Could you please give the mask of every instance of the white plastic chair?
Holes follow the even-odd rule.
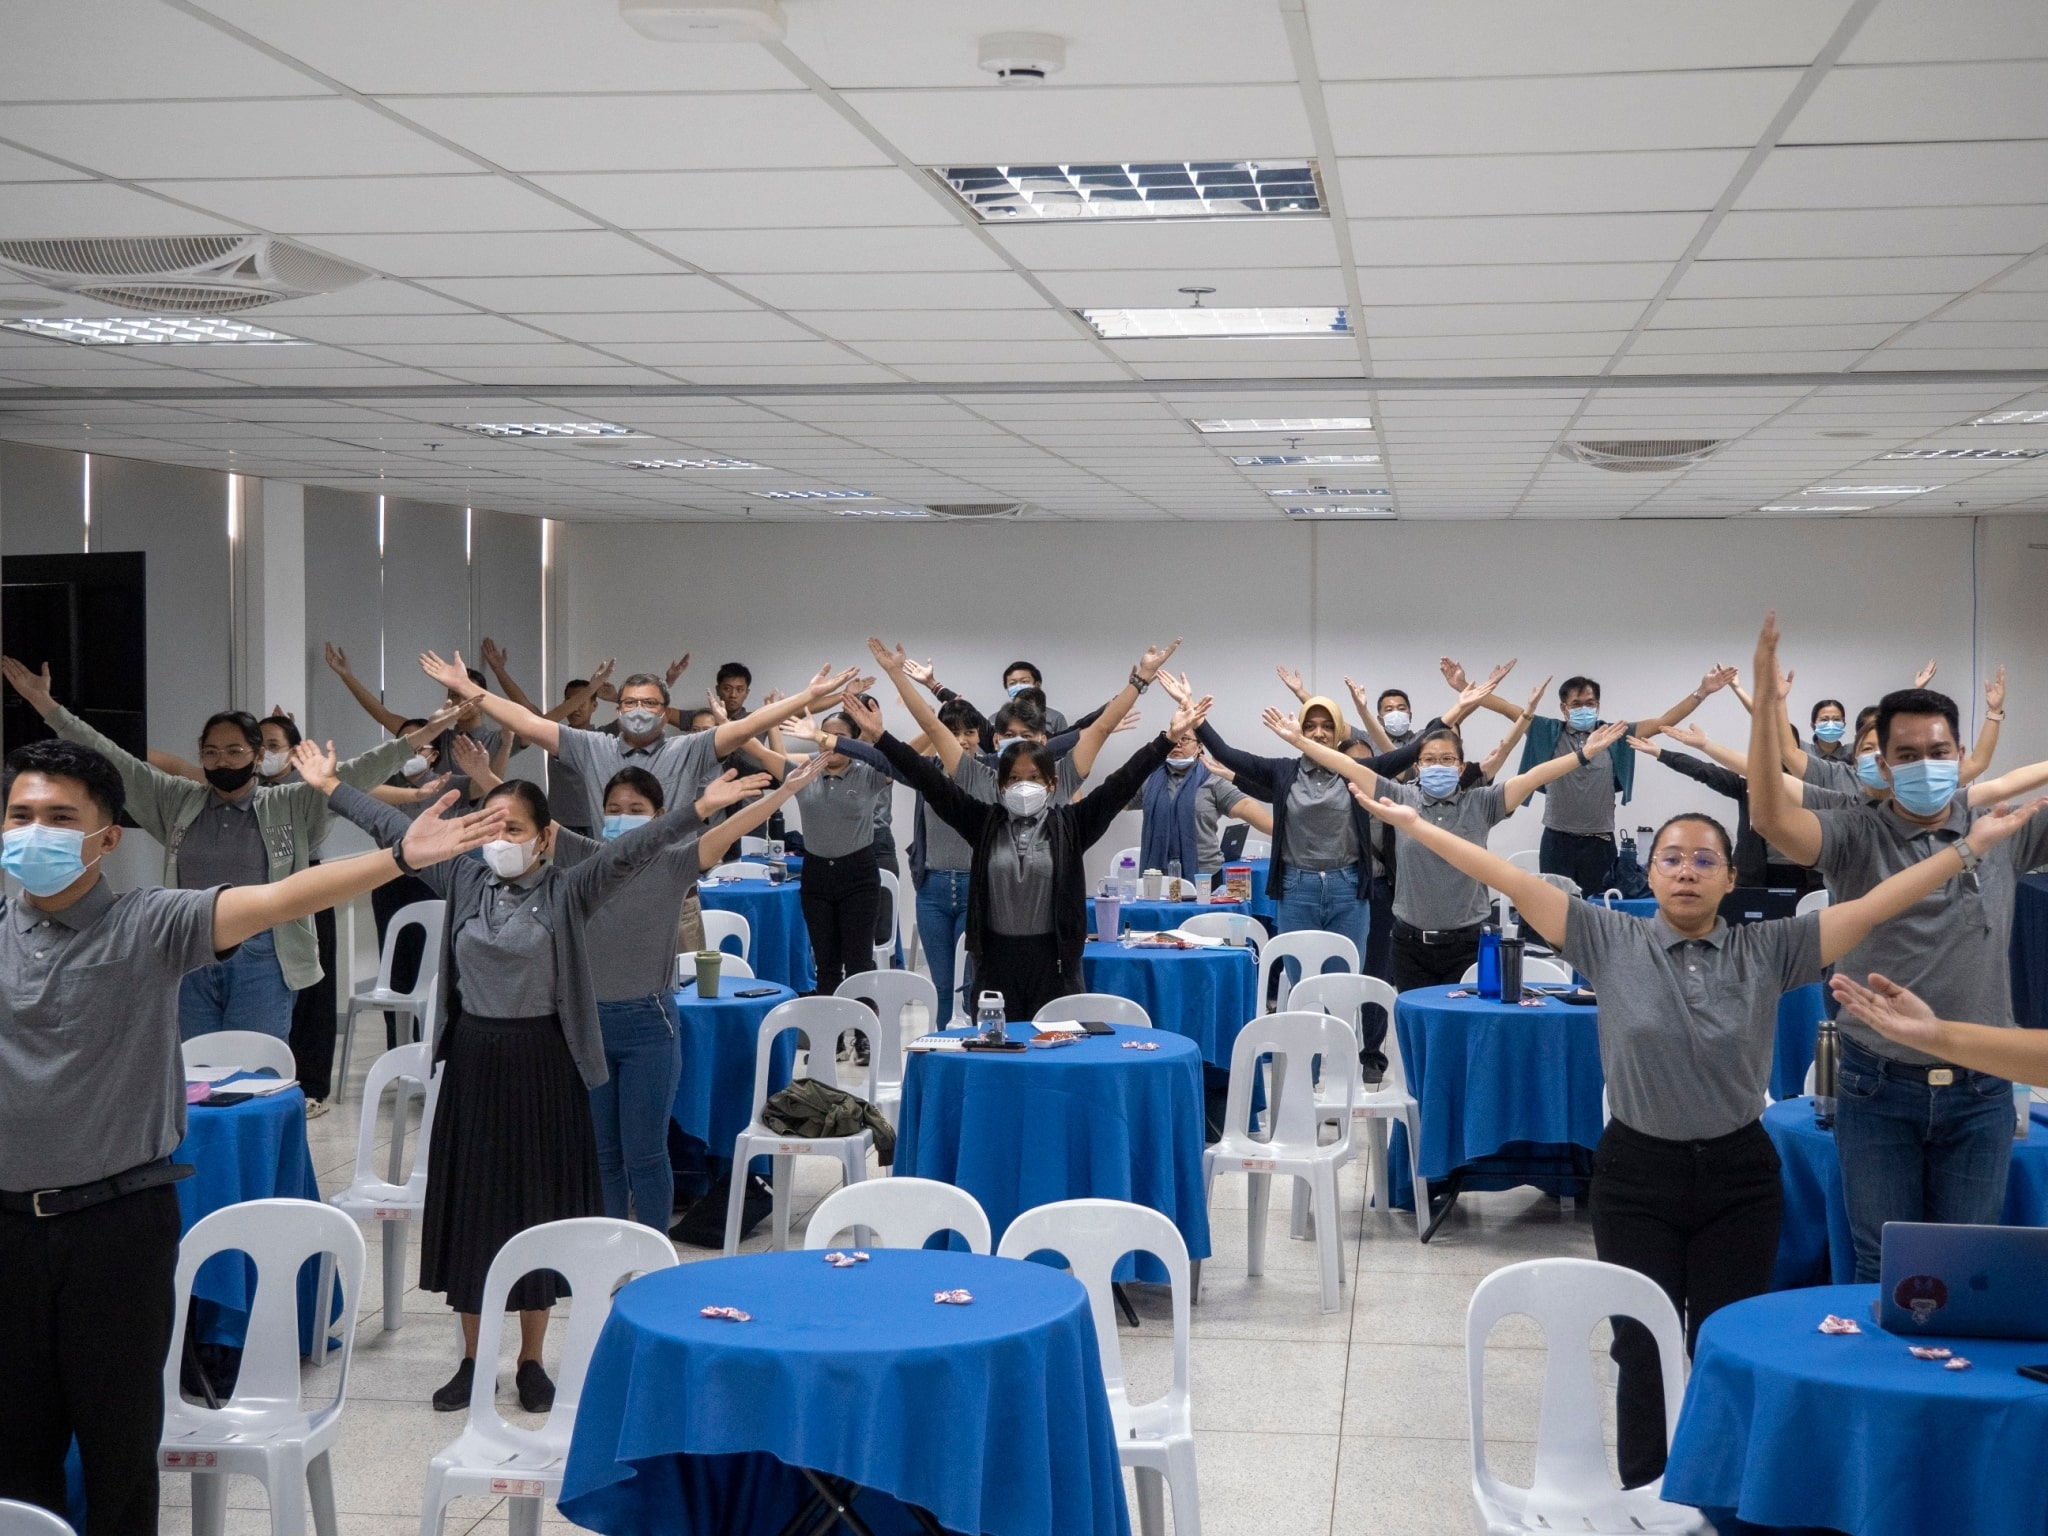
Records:
[[[765,859],[769,852],[769,839],[759,835],[743,834],[739,841],[738,852],[741,859],[757,855]]]
[[[1248,944],[1256,958],[1270,939],[1267,930],[1259,920],[1246,914],[1209,912],[1191,916],[1179,924],[1180,931],[1192,935],[1240,941]]]
[[[717,866],[710,873],[720,879],[750,879],[767,880],[771,871],[765,862],[738,860]]]
[[[1522,964],[1522,979],[1525,986],[1534,983],[1549,985],[1571,985],[1573,977],[1570,967],[1560,962],[1543,957],[1525,955]],[[1478,966],[1475,961],[1461,976],[1460,986],[1470,986],[1478,980]]]
[[[255,1477],[267,1488],[272,1536],[302,1536],[309,1494],[318,1536],[336,1536],[337,1526],[330,1452],[339,1434],[365,1261],[365,1244],[357,1225],[339,1210],[311,1201],[267,1199],[229,1205],[201,1219],[181,1239],[175,1285],[173,1334],[163,1368],[165,1413],[158,1463],[162,1470],[192,1474],[192,1529],[196,1536],[220,1536],[224,1526],[226,1479],[231,1474]],[[235,1392],[217,1410],[186,1402],[179,1386],[193,1281],[203,1263],[217,1253],[246,1253],[256,1268],[256,1282]],[[309,1411],[301,1396],[297,1275],[307,1259],[333,1254],[343,1287],[340,1358],[332,1400]]]
[[[922,1248],[929,1237],[942,1232],[955,1232],[966,1242],[971,1253],[988,1255],[993,1238],[986,1213],[970,1193],[939,1181],[907,1176],[848,1184],[828,1195],[813,1211],[805,1232],[805,1249],[814,1250],[830,1248],[841,1233],[852,1229],[857,1246],[906,1249]]]
[[[0,1536],[74,1536],[72,1527],[62,1518],[38,1506],[12,1500],[0,1499]]]
[[[223,1030],[195,1037],[180,1044],[185,1079],[215,1082],[236,1073],[256,1073],[269,1069],[287,1081],[296,1076],[296,1061],[287,1042],[259,1031]]]
[[[1218,1172],[1243,1172],[1248,1178],[1247,1274],[1261,1276],[1270,1179],[1275,1174],[1308,1180],[1321,1275],[1321,1310],[1336,1311],[1342,1278],[1341,1235],[1337,1206],[1336,1170],[1355,1156],[1350,1116],[1356,1095],[1356,1038],[1345,1022],[1323,1013],[1283,1012],[1260,1016],[1248,1022],[1233,1045],[1223,1136],[1203,1152],[1205,1199]],[[1347,1059],[1354,1065],[1342,1077],[1344,1099],[1332,1121],[1316,1105],[1314,1063],[1318,1056],[1333,1067]],[[1256,1140],[1247,1131],[1253,1083],[1263,1056],[1274,1058],[1267,1115],[1270,1137]],[[1317,1132],[1325,1123],[1338,1126],[1335,1140],[1322,1143]]]
[[[1162,1488],[1171,1495],[1174,1536],[1200,1536],[1200,1519],[1190,1395],[1190,1264],[1183,1238],[1170,1219],[1149,1208],[1114,1200],[1078,1199],[1031,1208],[1010,1223],[997,1256],[1027,1261],[1034,1252],[1057,1252],[1088,1291],[1121,1464],[1135,1470],[1141,1536],[1164,1536]],[[1113,1271],[1124,1256],[1134,1251],[1153,1255],[1168,1271],[1173,1319],[1173,1376],[1166,1395],[1145,1404],[1131,1404],[1125,1385],[1112,1284]]]
[[[905,1068],[904,1043],[912,1028],[903,1017],[912,1004],[922,1005],[927,1026],[938,1017],[938,999],[935,985],[926,977],[902,970],[879,969],[850,976],[835,989],[834,997],[855,999],[873,1008],[879,1026],[869,1029],[872,1101],[894,1125],[898,1121]]]
[[[966,941],[964,933],[956,939],[954,958],[955,998],[955,1015],[967,1023],[973,1022],[973,1012]]]
[[[758,1034],[753,1109],[748,1125],[735,1138],[724,1246],[727,1257],[737,1253],[746,1187],[745,1169],[755,1155],[773,1156],[773,1249],[788,1248],[791,1160],[798,1155],[828,1156],[839,1161],[848,1185],[866,1178],[866,1157],[873,1144],[872,1132],[864,1128],[853,1136],[806,1138],[787,1137],[762,1123],[761,1112],[769,1096],[768,1080],[775,1041],[788,1029],[800,1030],[809,1048],[793,1076],[803,1076],[839,1088],[834,1049],[842,1031],[851,1030],[869,1037],[871,1065],[879,1020],[865,1005],[848,997],[803,997],[776,1006],[763,1020]]]
[[[421,1515],[421,1536],[440,1536],[448,1504],[458,1497],[507,1495],[510,1527],[519,1536],[538,1536],[543,1502],[557,1498],[589,1359],[618,1287],[633,1276],[674,1266],[675,1251],[663,1233],[637,1223],[600,1216],[550,1222],[518,1233],[502,1246],[487,1271],[480,1317],[475,1371],[466,1425],[456,1440],[430,1460]],[[566,1279],[573,1295],[555,1378],[556,1398],[545,1423],[535,1430],[507,1424],[496,1408],[496,1373],[501,1335],[510,1289],[534,1270],[554,1270]]]
[[[1378,1088],[1358,1082],[1350,1113],[1354,1128],[1363,1122],[1368,1126],[1367,1157],[1381,1213],[1392,1211],[1389,1147],[1391,1121],[1398,1119],[1406,1126],[1411,1167],[1411,1186],[1416,1205],[1418,1235],[1429,1226],[1430,1208],[1427,1181],[1420,1169],[1419,1103],[1409,1089],[1394,1020],[1397,996],[1391,985],[1377,978],[1339,973],[1302,979],[1293,989],[1286,1004],[1290,1011],[1320,1011],[1342,1019],[1362,1037],[1361,1012],[1365,1005],[1377,1005],[1386,1011],[1388,1026],[1382,1049],[1388,1063]],[[1325,1124],[1335,1125],[1343,1092],[1331,1064],[1326,1061],[1315,1101]],[[1295,1204],[1296,1231],[1299,1236],[1306,1209],[1303,1188],[1297,1181]],[[1349,1071],[1359,1075],[1357,1057],[1349,1058]]]
[[[1239,860],[1227,862],[1240,862],[1271,858],[1271,846],[1269,842],[1248,839],[1243,849]]]
[[[701,911],[705,948],[722,950],[730,959],[733,953],[725,950],[725,940],[730,938],[738,941],[737,957],[743,962],[749,961],[751,953],[751,924],[744,915],[720,909],[704,907]]]
[[[342,1029],[337,1091],[346,1086],[357,1015],[365,1009],[407,1015],[413,1023],[412,1038],[432,1041],[438,1016],[440,976],[448,910],[447,901],[438,899],[411,903],[396,912],[387,926],[375,983],[351,993]],[[422,932],[422,947],[413,988],[403,992],[393,989],[392,973],[399,935],[412,928]]]
[[[1800,897],[1795,907],[1795,915],[1802,915],[1823,910],[1830,906],[1832,902],[1831,893],[1823,888],[1805,893]]]
[[[898,932],[901,908],[901,887],[897,876],[889,869],[878,870],[887,920],[886,927],[888,938],[874,945],[874,968],[879,971],[892,970],[895,965],[896,936]]]
[[[1511,853],[1508,857],[1508,861],[1517,868],[1533,874],[1540,874],[1540,851],[1525,849]]]
[[[1299,930],[1279,935],[1268,941],[1259,952],[1257,986],[1255,993],[1256,1007],[1264,1008],[1274,970],[1290,957],[1298,962],[1301,979],[1320,974],[1331,959],[1341,960],[1343,971],[1357,973],[1360,969],[1360,956],[1356,945],[1348,936],[1325,930]],[[1282,985],[1283,1001],[1287,989]]]
[[[1543,1531],[1612,1533],[1616,1536],[1712,1532],[1700,1510],[1666,1503],[1658,1496],[1662,1480],[1629,1491],[1618,1488],[1609,1469],[1604,1441],[1601,1389],[1587,1345],[1595,1326],[1610,1317],[1632,1317],[1649,1329],[1657,1344],[1662,1372],[1667,1442],[1675,1429],[1684,1392],[1683,1343],[1678,1314],[1661,1288],[1638,1272],[1592,1260],[1552,1257],[1499,1268],[1480,1282],[1468,1306],[1466,1337],[1473,1496],[1481,1526],[1491,1536]],[[1525,1488],[1501,1482],[1487,1462],[1484,1419],[1485,1343],[1495,1323],[1509,1314],[1530,1316],[1544,1331],[1547,1352],[1532,1485]]]
[[[1141,876],[1144,868],[1141,847],[1133,846],[1118,850],[1110,859],[1108,869],[1113,878],[1121,867],[1122,860],[1126,857],[1130,858],[1134,871]]]
[[[441,1076],[431,1060],[432,1044],[422,1041],[386,1050],[371,1066],[365,1078],[353,1176],[349,1185],[327,1201],[357,1222],[376,1220],[382,1223],[384,1332],[400,1329],[410,1225],[423,1217],[432,1129]],[[381,1100],[386,1087],[393,1089],[393,1109],[386,1171],[379,1175],[375,1155]],[[415,1087],[425,1098],[411,1171],[401,1182],[409,1105]],[[331,1265],[322,1265],[319,1316],[330,1315]],[[316,1361],[323,1357],[324,1332],[315,1346]]]
[[[1075,993],[1056,998],[1043,1005],[1034,1016],[1034,1023],[1053,1021],[1091,1021],[1117,1025],[1150,1028],[1153,1022],[1145,1009],[1135,1001],[1115,995],[1100,993]]]

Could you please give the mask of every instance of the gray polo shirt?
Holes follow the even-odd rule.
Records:
[[[269,859],[262,830],[255,813],[255,792],[252,784],[237,799],[223,800],[214,794],[187,829],[178,849],[178,885],[183,889],[208,890],[221,885],[247,886],[269,884]]]
[[[999,803],[996,774],[996,759],[970,753],[962,755],[954,774],[955,782],[972,797],[987,804]],[[1055,763],[1056,783],[1054,798],[1060,803],[1068,803],[1079,793],[1085,781],[1073,764],[1070,756],[1060,756]]]
[[[464,802],[475,798],[468,775],[457,771],[452,744],[458,735],[466,736],[483,750],[487,757],[495,755],[504,733],[500,727],[486,716],[475,725],[462,730],[446,729],[435,740],[437,751],[436,770],[449,772],[449,787],[458,790]]]
[[[598,821],[589,820],[593,803],[591,791],[584,778],[571,764],[559,757],[550,757],[548,761],[548,791],[551,813],[556,821],[578,830],[595,830],[601,823],[601,802]]]
[[[628,744],[622,736],[564,726],[558,728],[559,747],[556,755],[583,779],[587,812],[586,826],[601,826],[604,786],[624,767],[636,766],[650,773],[663,787],[666,809],[674,810],[695,802],[705,787],[722,772],[715,754],[715,731],[704,731],[663,737],[641,748]]]
[[[1396,919],[1426,930],[1461,928],[1485,922],[1490,914],[1490,892],[1486,886],[1455,868],[1430,849],[1410,839],[1401,846],[1397,863],[1393,910]],[[1461,790],[1445,801],[1426,796],[1418,786],[1381,779],[1379,793],[1416,809],[1425,820],[1476,846],[1485,847],[1491,829],[1509,816],[1504,786],[1488,785]]]
[[[1599,995],[1598,1035],[1613,1118],[1646,1135],[1680,1141],[1706,1140],[1729,1134],[1759,1119],[1773,1067],[1779,998],[1784,992],[1821,979],[1819,913],[1731,927],[1721,919],[1704,939],[1686,939],[1658,916],[1643,919],[1573,898],[1569,901],[1563,955],[1591,980]]]
[[[1862,797],[1865,789],[1858,775],[1854,755],[1839,759],[1832,759],[1808,751],[1802,781],[1807,785],[1839,791],[1850,791]]]
[[[684,904],[701,873],[698,841],[694,838],[672,848],[637,872],[616,897],[592,914],[586,926],[586,941],[599,1002],[632,1000],[668,992],[673,987],[677,924]],[[603,842],[558,830],[556,862],[570,868],[604,848]]]
[[[1249,798],[1231,782],[1212,774],[1207,776],[1195,791],[1195,828],[1198,871],[1184,871],[1183,874],[1212,873],[1223,866],[1220,842],[1222,821],[1236,805]],[[1194,771],[1191,766],[1177,774],[1169,767],[1165,770],[1176,800],[1186,789],[1186,780]]]
[[[115,895],[104,878],[62,913],[43,913],[24,899],[0,896],[0,1190],[23,1192],[85,1184],[170,1155],[185,1134],[186,1114],[178,1019],[179,982],[184,973],[214,962],[213,915],[218,891],[150,889]]]
[[[1874,970],[1916,992],[1940,1017],[2011,1028],[2009,951],[2016,876],[2048,857],[2048,822],[2038,817],[1987,855],[1976,870],[1956,877],[1900,916],[1884,924],[1838,962],[1844,972],[1860,980]],[[1906,820],[1888,801],[1817,812],[1823,844],[1815,864],[1837,900],[1858,899],[1884,880],[1964,836],[1980,812],[1970,811],[1959,791],[1942,826],[1926,829]],[[1939,1060],[1878,1035],[1845,1008],[1838,1019],[1848,1037],[1878,1055],[1923,1066]]]
[[[893,779],[864,762],[851,760],[841,774],[823,773],[798,789],[794,798],[801,816],[805,855],[837,859],[874,846],[878,804],[886,803],[893,791]]]
[[[1544,826],[1563,833],[1581,836],[1613,836],[1615,824],[1616,788],[1613,766],[1604,752],[1549,784],[1545,791]],[[1568,725],[1559,730],[1556,757],[1570,757],[1589,740],[1591,733],[1572,730]],[[1403,859],[1409,851],[1402,849]]]
[[[478,911],[459,927],[454,940],[456,961],[462,976],[463,1005],[466,1013],[491,1018],[531,1018],[555,1015],[556,975],[554,934],[547,902],[537,891],[552,869],[545,864],[522,884],[513,884],[489,875]]]
[[[1357,864],[1361,853],[1347,778],[1321,766],[1305,761],[1288,793],[1284,854],[1288,867],[1313,872],[1334,870]]]
[[[1052,934],[1053,860],[1041,813],[1035,827],[1028,828],[1022,820],[1012,817],[993,840],[989,871],[990,910],[991,927],[995,933],[1013,936],[1039,936]]]

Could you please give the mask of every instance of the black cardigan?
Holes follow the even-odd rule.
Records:
[[[1077,801],[1050,806],[1044,828],[1053,862],[1053,926],[1063,975],[1078,979],[1087,932],[1087,895],[1082,863],[1083,852],[1102,838],[1144,780],[1164,762],[1171,744],[1163,732]],[[969,955],[980,957],[988,934],[989,866],[996,838],[1003,835],[1010,814],[1003,806],[974,799],[936,764],[885,732],[874,745],[889,761],[898,779],[922,794],[928,811],[941,817],[974,846],[965,937]]]
[[[1284,893],[1286,877],[1285,848],[1289,793],[1301,770],[1306,757],[1276,758],[1259,756],[1229,746],[1206,721],[1196,729],[1200,744],[1235,774],[1237,787],[1249,796],[1272,806],[1273,828],[1266,894],[1276,900]],[[1393,751],[1356,761],[1382,778],[1397,779],[1413,765],[1429,732],[1445,725],[1441,718],[1432,720],[1407,743]],[[1370,896],[1372,859],[1370,855],[1373,817],[1353,799],[1350,808],[1361,852],[1357,870],[1359,896]]]

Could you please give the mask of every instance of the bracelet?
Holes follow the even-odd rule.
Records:
[[[389,851],[401,877],[409,877],[417,874],[417,868],[409,864],[403,853],[401,840],[390,847]]]
[[[2005,718],[2005,714],[2003,710],[1995,712],[1987,712],[1986,720],[1992,723],[2003,723]]]
[[[1581,746],[1574,744],[1574,751],[1580,765],[1583,766],[1590,766],[1590,760]]]
[[[1152,681],[1141,678],[1135,666],[1129,673],[1128,680],[1129,684],[1141,695],[1148,691]]]

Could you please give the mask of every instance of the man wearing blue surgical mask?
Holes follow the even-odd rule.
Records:
[[[1048,736],[1062,735],[1070,728],[1066,717],[1045,702],[1042,673],[1036,665],[1028,661],[1013,661],[1005,670],[1003,680],[1005,696],[1014,701],[1031,690],[1036,690],[1036,697],[1029,701],[1039,705],[1045,718]]]
[[[1836,1135],[1859,1282],[1878,1279],[1881,1230],[1887,1221],[1997,1223],[2001,1216],[2014,1127],[2010,1085],[1887,1039],[1845,1007],[1841,1010]],[[1779,775],[1757,768],[1772,761],[1783,708],[1774,617],[1759,642],[1758,694],[1750,756],[1751,820],[1772,845],[1792,860],[1820,869],[1837,901],[1861,897],[1890,875],[1947,846],[1959,847],[1982,806],[2031,793],[2048,783],[2048,764],[2031,765],[1962,791],[1959,711],[1949,696],[1920,687],[1894,691],[1880,700],[1875,723],[1878,765],[1892,795],[1841,809],[1807,811],[1792,804]],[[1839,962],[1842,971],[1860,983],[1874,971],[1921,994],[1941,1015],[2012,1027],[2008,955],[2016,875],[2048,859],[2048,826],[2039,819],[1980,859],[1964,851],[1964,869],[1937,892],[1874,931]]]

